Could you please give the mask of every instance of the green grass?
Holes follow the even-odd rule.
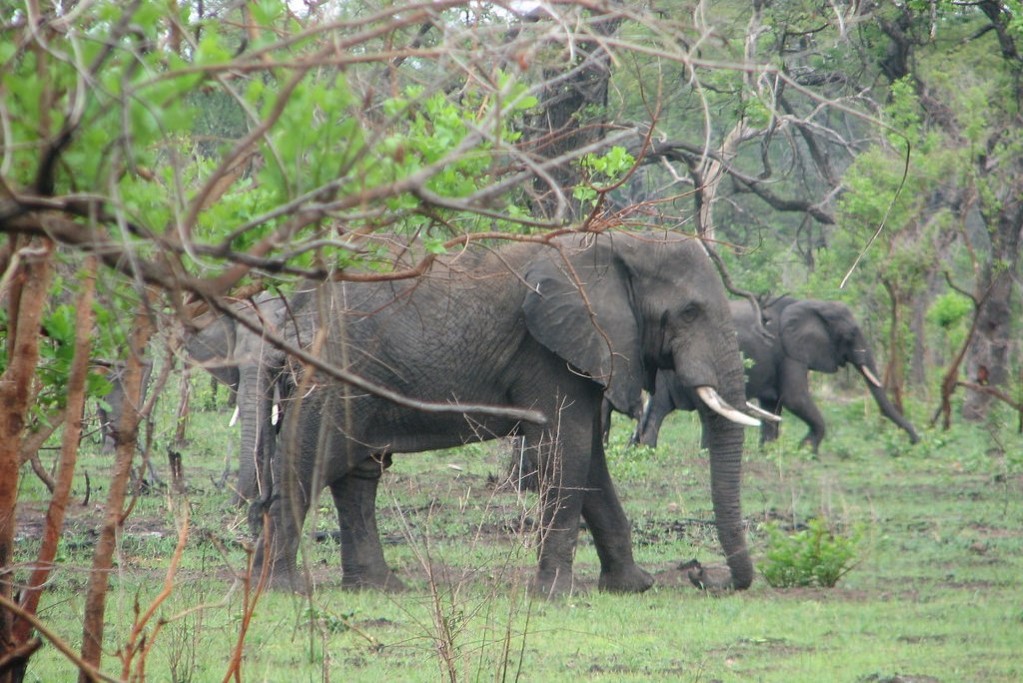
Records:
[[[597,560],[587,533],[581,533],[575,568],[587,592],[550,602],[532,600],[525,589],[536,557],[531,534],[519,531],[536,498],[494,486],[492,479],[507,472],[509,451],[498,444],[396,458],[380,492],[380,523],[389,562],[412,589],[401,595],[339,592],[339,549],[332,539],[306,544],[306,558],[321,587],[312,599],[276,593],[261,596],[245,642],[243,681],[344,681],[531,680],[558,681],[883,681],[887,680],[1014,681],[1023,677],[1023,588],[1023,443],[1011,414],[997,415],[992,427],[957,424],[948,434],[925,429],[927,407],[912,415],[924,439],[910,448],[901,432],[876,418],[859,398],[821,402],[830,430],[817,458],[796,447],[805,430],[796,420],[785,421],[780,441],[761,450],[750,430],[743,502],[754,560],[762,561],[767,541],[765,523],[802,524],[814,516],[861,532],[853,568],[832,588],[773,589],[761,577],[744,593],[711,595],[693,588],[676,565],[695,557],[706,565],[723,562],[711,520],[708,469],[693,416],[677,413],[667,420],[658,450],[623,448],[630,426],[617,418],[609,455],[614,478],[631,519],[637,559],[659,579],[657,587],[638,597],[596,593]],[[156,681],[220,681],[240,631],[243,594],[232,578],[245,564],[246,515],[229,504],[229,492],[214,485],[234,444],[224,411],[194,414],[190,447],[184,450],[191,523],[189,542],[174,592],[157,613],[165,621],[146,659],[147,678]],[[131,628],[136,602],[143,610],[158,592],[173,548],[175,516],[165,494],[142,496],[126,525],[108,604],[105,672],[120,673],[115,653]],[[110,457],[84,452],[59,565],[39,616],[77,649],[94,524],[106,493],[102,478]],[[28,681],[72,680],[74,670],[54,648],[45,646],[30,662]],[[23,525],[46,499],[39,483],[26,471],[22,485]],[[328,496],[323,498],[314,523],[323,532],[337,527]],[[92,479],[91,505],[82,509],[85,469]],[[19,562],[31,561],[33,543],[18,542]],[[161,474],[167,471],[160,451],[153,460]]]

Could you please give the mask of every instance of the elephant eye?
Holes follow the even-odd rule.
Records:
[[[681,320],[686,323],[693,323],[700,315],[700,307],[694,303],[690,303],[682,309],[680,316]]]

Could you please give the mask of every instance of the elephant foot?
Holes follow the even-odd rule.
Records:
[[[302,594],[311,594],[311,586],[294,567],[283,561],[275,563],[269,560],[264,563],[263,546],[259,543],[256,550],[255,557],[252,564],[250,578],[252,585],[262,584],[265,589],[282,592],[292,592]]]
[[[655,581],[652,575],[637,565],[633,564],[623,570],[602,572],[598,584],[599,591],[614,593],[640,593],[646,591],[654,585]]]
[[[565,570],[539,571],[531,583],[529,589],[531,594],[536,597],[550,599],[569,596],[578,591],[575,588],[571,569]]]
[[[312,586],[298,572],[275,569],[270,569],[264,584],[264,588],[277,592],[288,592],[303,595],[308,595],[312,593]],[[252,582],[260,582],[262,575],[262,568],[254,565],[252,575]]]
[[[342,578],[342,589],[349,591],[361,591],[365,590],[378,591],[386,593],[398,593],[406,591],[407,587],[397,576],[394,572],[388,570],[384,573],[352,572],[344,572]]]
[[[730,569],[726,566],[702,566],[696,559],[683,564],[679,568],[685,570],[691,583],[698,588],[711,592],[718,592],[729,591],[737,589]]]
[[[814,456],[817,456],[819,452],[819,447],[821,440],[815,439],[813,435],[808,435],[800,441],[800,448],[805,449],[809,449]]]

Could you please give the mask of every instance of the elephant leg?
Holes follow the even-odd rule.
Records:
[[[566,470],[578,469],[577,461],[567,468],[563,464],[578,460],[584,456],[572,447],[566,448],[545,431],[528,426],[523,428],[523,436],[529,448],[535,452],[540,512],[538,568],[532,589],[537,595],[549,596],[571,593],[573,586],[572,563],[577,542],[582,504],[582,488],[585,483],[585,470],[579,475]]]
[[[298,571],[297,559],[302,528],[309,504],[304,492],[305,486],[288,487],[295,489],[289,497],[275,496],[265,516],[261,534],[257,542],[253,568],[254,576],[259,577],[266,573],[269,587],[305,593],[310,589]],[[258,510],[263,504],[257,500],[250,513],[250,525]]]
[[[306,435],[306,439],[294,438],[282,439],[271,464],[270,487],[264,492],[262,500],[256,500],[250,509],[250,525],[258,515],[265,520],[257,543],[254,561],[254,572],[257,577],[266,572],[271,588],[307,592],[312,588],[298,570],[298,554],[303,525],[312,500],[318,497],[321,488],[313,489],[322,478],[316,476],[317,452],[331,452],[330,443],[321,443],[316,428],[305,429],[299,428],[293,433]]]
[[[761,447],[766,443],[776,441],[779,435],[779,423],[768,420],[761,420],[760,439]],[[762,409],[776,415],[780,415],[782,408],[781,401],[776,397],[772,396],[770,397],[760,397],[759,402]]]
[[[112,434],[113,419],[106,409],[97,406],[97,417],[100,425],[101,443],[101,453],[106,454],[112,453],[115,448],[115,443]]]
[[[538,572],[532,589],[541,595],[568,594],[573,588],[572,564],[578,538],[580,516],[584,513],[593,533],[602,567],[600,587],[607,590],[639,592],[649,587],[652,581],[633,561],[629,525],[612,486],[604,458],[600,426],[600,396],[590,390],[578,392],[557,411],[548,411],[559,416],[557,433],[553,435],[538,428],[523,427],[528,444],[536,444],[540,489],[541,521]]]
[[[809,445],[813,453],[817,453],[819,446],[825,435],[825,426],[823,417],[810,395],[808,381],[808,372],[805,366],[795,363],[784,362],[781,368],[781,404],[809,426],[809,431],[800,444]]]
[[[658,391],[651,396],[645,409],[637,429],[638,437],[633,441],[652,448],[656,448],[658,441],[659,431],[664,420],[675,408],[668,391]]]
[[[601,406],[601,416],[600,421],[602,433],[602,440],[605,445],[609,442],[609,437],[611,426],[613,408],[609,400],[603,399]]]
[[[632,552],[631,527],[615,491],[608,469],[602,444],[595,440],[590,467],[587,491],[583,501],[582,514],[593,537],[601,566],[601,571],[598,586],[600,590],[619,593],[638,593],[649,589],[654,583],[653,577],[635,563]]]
[[[376,494],[382,472],[392,463],[390,455],[366,461],[330,486],[338,516],[341,540],[342,587],[346,589],[379,589],[392,592],[404,590],[405,586],[386,565],[376,520]]]

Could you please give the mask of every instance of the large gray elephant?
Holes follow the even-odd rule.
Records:
[[[272,418],[276,385],[280,372],[279,364],[275,366],[269,361],[279,357],[264,337],[229,315],[220,315],[198,333],[187,337],[184,347],[191,359],[237,393],[237,416],[241,426],[237,483],[235,495],[236,502],[257,500],[264,488],[265,472],[275,444],[276,428]],[[241,301],[233,306],[234,312],[258,326],[278,334],[287,310],[286,300],[278,295],[264,293],[254,299]]]
[[[911,443],[917,443],[919,439],[914,427],[890,402],[878,378],[878,369],[863,333],[849,308],[841,302],[797,299],[785,296],[761,301],[762,322],[770,337],[756,331],[754,308],[747,300],[730,303],[743,355],[753,363],[747,370],[746,396],[758,399],[763,409],[779,415],[783,407],[809,425],[809,431],[802,441],[816,453],[825,435],[824,419],[809,393],[808,374],[810,370],[832,374],[849,363],[859,371],[883,415],[908,433]],[[693,397],[670,371],[660,371],[655,381],[655,388],[637,430],[639,443],[655,447],[660,426],[665,416],[676,409],[692,410]],[[761,442],[775,440],[778,434],[778,423],[764,419],[761,429]]]
[[[700,242],[677,234],[568,234],[545,242],[514,243],[495,248],[475,243],[434,263],[426,275],[407,281],[329,283],[293,298],[296,331],[288,339],[315,357],[412,401],[448,405],[444,410],[422,410],[422,404],[403,405],[313,369],[309,357],[288,362],[289,396],[274,462],[274,490],[268,499],[267,526],[257,546],[256,568],[270,572],[272,585],[305,591],[296,562],[304,517],[324,486],[330,486],[341,529],[342,586],[394,589],[402,585],[385,562],[376,524],[375,502],[379,476],[393,454],[437,449],[513,434],[521,435],[539,466],[542,525],[534,590],[544,595],[571,591],[580,514],[593,536],[600,563],[600,590],[637,593],[651,587],[654,579],[633,560],[629,524],[610,479],[601,438],[600,408],[604,391],[628,398],[650,387],[656,368],[670,368],[698,395],[711,453],[712,495],[718,533],[728,565],[717,584],[743,590],[754,578],[739,505],[744,424],[759,423],[728,405],[744,403],[742,366],[721,280]],[[543,417],[542,423],[458,405],[528,409]]]

